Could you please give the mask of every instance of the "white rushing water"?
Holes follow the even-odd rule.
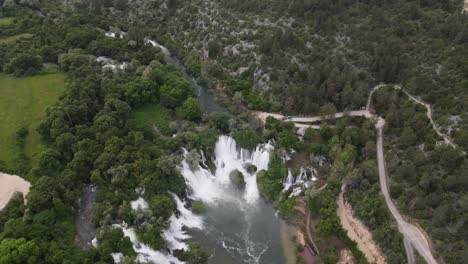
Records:
[[[300,175],[294,176],[291,170],[292,169],[288,169],[288,174],[282,180],[283,188],[282,192],[286,192],[292,189],[292,190],[288,197],[299,196],[304,190],[309,188],[312,183],[317,180],[317,169],[311,167],[307,168],[310,176],[308,176],[307,170],[301,166],[299,174]]]
[[[96,61],[102,65],[103,70],[108,70],[113,72],[116,73],[120,70],[121,71],[125,70],[129,65],[127,62],[123,62],[121,63],[117,61],[107,57],[103,56],[100,56],[96,58]]]
[[[261,144],[251,151],[240,148],[236,143],[234,139],[228,136],[220,136],[215,146],[212,161],[214,166],[213,170],[209,170],[205,163],[206,159],[202,153],[202,166],[190,164],[184,160],[181,164],[180,169],[188,188],[188,195],[191,199],[203,201],[207,207],[207,211],[203,216],[203,230],[191,232],[193,238],[211,253],[210,263],[236,264],[241,263],[251,264],[268,263],[284,263],[284,257],[279,236],[280,220],[274,215],[274,211],[271,205],[265,203],[260,197],[256,179],[257,173],[262,170],[267,170],[270,159],[270,154],[273,149],[271,144]],[[245,182],[245,188],[239,189],[232,184],[229,176],[235,169],[243,174]],[[249,173],[247,168],[253,164],[258,170]]]
[[[183,161],[181,167],[181,171],[190,190],[189,197],[197,200],[201,200],[207,203],[217,203],[221,201],[238,199],[231,191],[229,175],[232,171],[237,170],[241,172],[245,177],[246,184],[243,199],[250,204],[254,204],[260,196],[257,186],[256,177],[257,172],[262,170],[266,170],[268,167],[270,152],[273,148],[270,144],[261,145],[257,146],[253,152],[237,147],[235,140],[228,136],[220,136],[214,150],[215,158],[214,163],[216,170],[214,174],[209,170],[199,166],[193,171],[187,162]],[[255,165],[258,171],[250,174],[245,168],[250,164]]]
[[[169,226],[163,233],[163,238],[167,241],[168,245],[171,250],[179,249],[188,250],[188,245],[184,241],[191,237],[184,228],[185,227],[191,229],[203,229],[203,222],[201,217],[192,213],[192,212],[185,207],[185,203],[180,200],[181,199],[174,194],[173,193],[173,197],[176,202],[178,211],[180,215],[178,217],[174,214],[170,217],[169,222]]]
[[[133,249],[138,254],[136,260],[142,262],[160,264],[180,264],[184,263],[179,260],[175,257],[170,254],[166,254],[155,250],[145,244],[141,243],[137,238],[134,228],[127,228],[125,224],[120,225],[118,224],[114,224],[113,227],[121,228],[125,236],[129,238],[133,245]]]
[[[174,214],[170,217],[168,227],[163,232],[162,236],[166,240],[168,248],[172,251],[178,249],[188,250],[188,246],[184,241],[192,237],[186,233],[187,232],[184,227],[191,229],[203,229],[202,220],[200,216],[195,215],[185,207],[185,203],[181,201],[177,195],[173,194],[173,197],[177,205],[178,217]],[[133,249],[137,254],[137,260],[139,261],[158,264],[180,264],[185,262],[180,261],[169,252],[165,253],[153,249],[149,246],[144,244],[137,239],[134,228],[130,228],[124,223],[122,224],[114,224],[113,226],[122,229],[125,236],[129,237],[133,245]],[[131,202],[132,209],[147,209],[148,207],[147,203],[141,196],[136,200]],[[119,253],[113,253],[114,262],[118,264],[123,257],[124,256]],[[95,248],[97,245],[96,241],[94,241]]]
[[[160,48],[164,55],[169,56],[171,55],[169,50],[164,46],[160,44],[155,41],[148,38],[145,38],[145,43],[148,44],[153,45],[151,46]]]

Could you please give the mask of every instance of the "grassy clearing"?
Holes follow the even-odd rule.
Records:
[[[131,128],[144,131],[147,133],[153,134],[156,132],[152,125],[155,125],[160,132],[165,135],[169,135],[173,133],[172,129],[170,128],[171,116],[170,111],[162,106],[155,104],[143,106],[133,110],[130,116],[128,123]]]
[[[9,44],[14,42],[20,39],[29,39],[33,37],[33,34],[27,33],[22,33],[24,34],[20,34],[13,36],[2,38],[0,38],[0,44]]]
[[[7,17],[3,18],[0,18],[0,26],[7,26],[13,24],[14,20],[14,18],[12,17]]]
[[[40,142],[39,134],[36,131],[37,126],[45,115],[46,108],[54,103],[61,94],[63,94],[65,85],[65,74],[56,73],[56,74],[39,75],[31,77],[19,78],[12,77],[4,74],[0,74],[0,159],[10,165],[14,157],[18,150],[15,144],[15,133],[22,127],[27,128],[29,132],[25,142],[25,152],[35,165],[41,151],[44,147]]]

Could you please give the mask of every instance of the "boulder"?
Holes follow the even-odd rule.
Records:
[[[246,184],[244,179],[244,175],[238,170],[235,170],[231,172],[229,176],[231,182],[235,187],[239,189],[243,189],[244,188]]]

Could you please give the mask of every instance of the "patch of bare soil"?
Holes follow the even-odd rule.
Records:
[[[343,227],[347,232],[348,237],[353,240],[357,243],[359,249],[363,252],[367,259],[369,263],[386,263],[385,258],[381,252],[379,247],[373,239],[371,233],[363,223],[358,219],[354,217],[351,206],[345,202],[343,195],[344,191],[342,190],[339,196],[337,213],[340,219],[340,221]]]
[[[5,207],[16,192],[21,192],[25,198],[25,204],[26,202],[27,194],[28,194],[30,186],[29,182],[16,175],[11,175],[0,172],[0,210]]]

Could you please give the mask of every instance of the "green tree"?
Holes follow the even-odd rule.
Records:
[[[37,73],[42,67],[42,59],[40,56],[24,53],[20,53],[15,57],[10,60],[5,66],[5,72],[13,74],[16,76],[33,75]]]
[[[170,197],[167,195],[155,195],[151,200],[149,204],[149,206],[153,213],[153,215],[161,217],[165,220],[169,219],[169,218],[176,210],[176,204],[174,200]]]
[[[203,114],[202,109],[202,107],[196,98],[190,97],[184,103],[178,110],[178,114],[184,118],[191,121],[198,122],[201,120]]]
[[[32,264],[41,262],[41,251],[39,245],[34,241],[28,241],[23,238],[15,239],[7,238],[0,241],[0,264]]]
[[[190,250],[187,254],[188,263],[191,264],[204,264],[208,263],[209,254],[197,243],[190,243],[189,246]]]
[[[251,150],[255,148],[260,142],[260,138],[250,126],[247,126],[239,130],[237,130],[233,133],[233,137],[236,141],[237,144],[241,147],[245,149]]]

